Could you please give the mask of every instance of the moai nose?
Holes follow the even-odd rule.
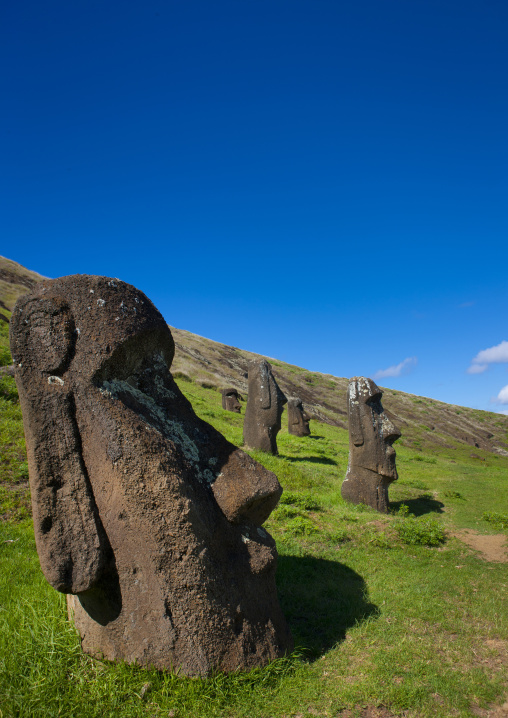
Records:
[[[221,467],[221,471],[212,485],[212,489],[217,503],[228,520],[236,524],[248,521],[260,525],[266,520],[277,504],[283,490],[274,474],[266,469],[241,450],[237,449],[230,454],[226,463]]]
[[[382,422],[383,436],[383,440],[387,443],[391,445],[395,441],[401,436],[401,432],[396,428],[389,418],[385,415]]]

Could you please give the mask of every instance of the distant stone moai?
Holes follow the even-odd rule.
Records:
[[[287,408],[288,412],[288,429],[289,433],[298,436],[306,436],[310,435],[309,423],[311,419],[309,415],[305,411],[301,399],[297,397],[288,399],[288,404]]]
[[[373,380],[362,377],[355,377],[350,380],[348,390],[349,450],[349,459],[347,473],[341,489],[342,498],[355,504],[362,503],[383,512],[388,512],[388,485],[398,479],[395,461],[396,455],[392,445],[401,435],[385,413],[381,402],[382,392]]]
[[[174,353],[174,341],[163,317],[142,292],[118,280],[82,275],[44,281],[17,302],[11,321],[11,344],[26,434],[36,542],[42,569],[51,586],[68,595],[68,610],[81,636],[83,650],[88,654],[181,672],[186,675],[206,675],[215,670],[233,671],[262,665],[292,649],[292,639],[277,599],[275,580],[277,554],[274,539],[260,526],[275,506],[282,492],[278,479],[197,416],[169,373]]]
[[[249,361],[248,372],[248,398],[244,422],[243,435],[245,444],[248,448],[259,449],[275,455],[278,453],[276,437],[281,428],[281,417],[284,405],[288,400],[279,387],[272,374],[271,365],[265,359]]]
[[[234,388],[227,388],[222,390],[222,408],[229,411],[236,413],[241,413],[240,396],[239,392]]]

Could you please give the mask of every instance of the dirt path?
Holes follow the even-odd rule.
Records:
[[[480,553],[483,559],[490,562],[495,562],[508,563],[508,551],[507,538],[505,534],[487,535],[481,534],[471,529],[465,529],[452,534],[461,541]]]

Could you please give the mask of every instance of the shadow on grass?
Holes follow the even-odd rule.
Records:
[[[343,641],[349,628],[371,616],[377,617],[381,611],[368,600],[368,594],[365,582],[361,576],[342,563],[311,557],[279,556],[277,581],[282,607],[292,631],[296,646],[304,647],[312,660],[317,659],[337,643]]]
[[[301,462],[318,463],[328,465],[337,465],[336,461],[326,457],[306,456],[300,457],[296,457],[288,456],[280,454],[279,457],[285,459],[290,462]]]
[[[389,508],[391,512],[397,512],[401,505],[405,505],[409,508],[409,512],[415,516],[421,516],[428,513],[443,513],[444,508],[444,504],[437,500],[424,495],[416,498],[390,502]]]
[[[306,438],[306,440],[318,440],[323,439],[326,437],[319,435],[308,435]]]

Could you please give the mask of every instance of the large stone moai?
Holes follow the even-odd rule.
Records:
[[[231,671],[260,666],[292,649],[292,639],[278,602],[275,584],[277,554],[274,539],[260,526],[275,506],[282,492],[278,479],[198,417],[172,378],[170,371],[175,345],[164,319],[143,293],[119,280],[83,275],[44,281],[17,302],[11,321],[11,342],[27,443],[36,542],[42,570],[53,588],[68,594],[68,610],[81,636],[83,650],[92,655],[178,671],[187,675],[206,675],[215,670]]]
[[[309,423],[311,419],[309,415],[305,411],[301,399],[296,397],[288,399],[287,412],[288,410],[288,433],[298,436],[306,436],[310,435]]]
[[[226,388],[221,391],[222,397],[222,408],[229,411],[236,413],[241,413],[240,396],[239,392],[234,388]]]
[[[373,380],[363,377],[355,377],[350,380],[348,388],[349,452],[348,468],[341,490],[342,498],[355,504],[362,503],[383,512],[388,512],[388,485],[398,479],[395,461],[396,454],[391,444],[401,435],[385,413],[381,402],[382,392]]]
[[[248,397],[244,423],[243,434],[245,445],[252,449],[259,449],[275,455],[278,453],[276,437],[281,428],[281,418],[284,404],[288,401],[272,375],[271,366],[265,359],[249,361],[248,372]]]

